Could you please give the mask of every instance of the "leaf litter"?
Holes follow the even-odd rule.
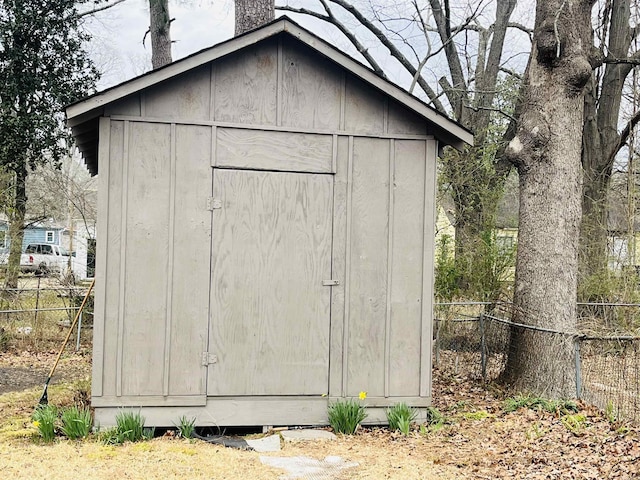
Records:
[[[524,408],[506,414],[504,407],[505,394],[495,387],[478,385],[466,377],[434,369],[433,404],[447,419],[441,428],[414,428],[408,437],[381,427],[364,427],[354,436],[339,435],[334,441],[284,443],[281,451],[267,456],[307,457],[320,461],[328,457],[338,457],[359,465],[336,474],[336,479],[512,479],[631,479],[640,477],[640,431],[636,426],[607,419],[605,413],[594,407],[578,402],[578,410],[570,421],[563,414]],[[127,444],[121,447],[105,446],[96,441],[72,442],[64,440],[45,446],[34,440],[29,417],[40,393],[40,381],[23,390],[0,395],[0,471],[12,478],[60,478],[67,476],[99,479],[114,475],[129,478],[209,478],[234,480],[286,478],[284,470],[261,465],[259,453],[234,450],[197,441],[181,440],[171,437],[157,438],[142,447],[138,444]],[[90,355],[72,355],[61,367],[60,378],[71,379],[89,373]],[[0,368],[34,368],[34,358],[27,354],[18,359],[2,354],[0,358]],[[52,390],[51,401],[61,405],[73,402],[73,384],[65,383]]]

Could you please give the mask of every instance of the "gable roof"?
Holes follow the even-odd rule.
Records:
[[[460,149],[466,144],[473,145],[473,134],[461,125],[436,110],[402,88],[377,74],[371,69],[350,57],[285,16],[256,29],[198,52],[160,68],[124,82],[68,105],[66,109],[67,123],[72,129],[76,142],[91,173],[97,174],[98,118],[102,115],[105,106],[111,103],[177,76],[181,74],[274,36],[282,34],[290,35],[367,83],[432,123],[436,131],[436,137],[445,144]]]

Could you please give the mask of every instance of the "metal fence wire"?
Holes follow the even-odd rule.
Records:
[[[530,351],[519,351],[519,355],[529,356],[538,354],[534,345],[544,344],[545,354],[557,356],[566,355],[566,362],[548,362],[549,367],[566,371],[523,373],[541,375],[547,378],[554,378],[563,385],[549,385],[549,391],[575,391],[575,397],[597,406],[617,418],[640,422],[640,336],[618,333],[639,331],[640,327],[640,304],[580,304],[578,310],[577,332],[558,331],[513,322],[513,304],[505,303],[467,302],[462,303],[437,303],[435,309],[434,350],[434,365],[443,375],[462,376],[481,381],[494,381],[502,379],[509,356],[520,347],[512,342],[512,335],[517,338],[524,334],[529,336],[528,344],[534,346]],[[526,322],[534,325],[538,322]]]

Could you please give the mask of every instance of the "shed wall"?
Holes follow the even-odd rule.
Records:
[[[208,370],[216,367],[202,361],[211,327],[209,298],[225,285],[211,284],[210,260],[211,236],[218,232],[209,207],[216,194],[212,184],[215,169],[227,168],[325,175],[332,182],[331,278],[340,282],[331,288],[330,329],[328,346],[328,398],[356,395],[367,390],[372,406],[382,406],[403,400],[423,405],[430,400],[432,262],[436,142],[429,136],[426,122],[305,47],[272,39],[108,106],[101,122],[100,165],[100,205],[98,258],[93,397],[95,407],[202,405],[200,424],[221,422],[212,416],[213,398],[206,400]],[[229,413],[225,425],[244,423],[236,412],[237,399],[218,399],[215,408]],[[272,397],[260,423],[269,424],[268,415],[288,401]],[[304,418],[290,417],[289,423],[305,423]]]

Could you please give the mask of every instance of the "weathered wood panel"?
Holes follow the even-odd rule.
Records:
[[[136,93],[128,96],[106,106],[104,116],[120,115],[135,116],[141,116],[141,109],[140,94]]]
[[[217,363],[209,366],[208,395],[328,394],[329,320],[330,288],[321,284],[331,276],[332,176],[324,175],[224,170],[215,169],[214,174],[214,197],[220,200],[222,208],[214,210],[212,253],[212,292],[210,352],[217,356]]]
[[[435,194],[437,177],[436,160],[439,148],[438,140],[426,140],[424,206],[424,242],[423,275],[422,283],[423,287],[422,302],[422,322],[421,349],[423,353],[421,359],[420,396],[425,397],[431,397],[432,381],[432,363],[433,319],[434,275],[434,265],[436,210]]]
[[[348,174],[349,160],[349,138],[342,136],[337,139],[336,175],[334,177],[333,240],[332,259],[332,273],[333,279],[338,280],[340,284],[332,288],[331,299],[331,319],[330,378],[329,394],[333,396],[341,396],[343,389],[343,352],[345,292],[346,286],[347,205]]]
[[[206,65],[166,81],[145,91],[144,98],[144,106],[145,116],[168,119],[186,118],[194,120],[209,120],[211,84],[210,66]]]
[[[395,101],[389,100],[388,109],[388,122],[387,133],[392,134],[408,134],[427,135],[427,122],[417,114],[403,107]]]
[[[201,353],[206,350],[208,329],[210,270],[211,211],[207,210],[207,199],[211,195],[212,171],[210,164],[211,128],[177,125],[176,129],[175,202],[174,208],[176,213],[172,235],[174,244],[171,289],[172,301],[169,382],[169,395],[206,394],[205,380],[206,368],[201,365]]]
[[[127,186],[126,226],[127,232],[125,264],[123,310],[124,331],[122,340],[122,395],[157,395],[163,393],[165,327],[167,300],[167,269],[169,234],[170,148],[170,125],[131,122],[130,129]]]
[[[284,45],[282,52],[283,75],[282,80],[282,125],[300,128],[310,128],[324,130],[338,130],[340,125],[340,114],[342,87],[342,73],[334,64],[312,52],[309,48],[292,42]]]
[[[97,246],[96,259],[97,271],[94,276],[97,283],[94,296],[93,342],[92,373],[91,393],[93,397],[103,396],[104,350],[106,290],[107,238],[106,234],[104,240]],[[98,177],[98,210],[97,227],[98,231],[107,231],[108,227],[109,183],[109,173],[110,139],[111,127],[109,119],[101,118],[99,122],[99,130],[102,140],[99,146],[99,156],[100,162],[103,166],[103,174]]]
[[[277,113],[276,103],[277,91],[277,40],[269,39],[256,46],[248,47],[235,55],[218,60],[214,65],[213,76],[215,84],[214,93],[214,120],[227,122],[257,124],[275,125]]]
[[[347,76],[346,83],[345,118],[345,131],[352,132],[358,134],[374,134],[385,133],[386,114],[385,109],[385,98],[381,93],[352,76]]]
[[[389,141],[380,139],[355,138],[353,144],[353,168],[351,214],[350,277],[348,332],[347,354],[348,358],[348,377],[346,395],[357,396],[361,390],[366,390],[372,396],[384,396],[384,360],[387,286],[387,265],[389,194]]]
[[[104,177],[108,184],[108,212],[106,212],[106,229],[101,230],[98,248],[105,248],[106,262],[104,273],[105,304],[104,313],[104,335],[103,386],[103,395],[116,395],[117,391],[116,380],[118,330],[119,322],[120,278],[122,223],[122,172],[124,161],[124,122],[110,121],[110,144],[109,161],[104,171],[109,173]],[[98,341],[99,331],[95,331],[95,340]]]
[[[318,173],[332,173],[333,153],[333,137],[329,135],[318,135],[272,131],[267,131],[240,129],[217,128],[216,166],[224,167]]]
[[[389,374],[389,392],[391,396],[419,396],[420,379],[422,320],[422,274],[424,218],[425,141],[395,141],[394,209],[393,224],[393,240],[391,278],[391,314]]]

